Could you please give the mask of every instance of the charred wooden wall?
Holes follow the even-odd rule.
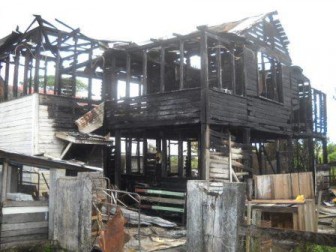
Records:
[[[198,88],[159,94],[152,94],[150,95],[124,99],[116,101],[107,101],[105,107],[107,126],[110,129],[121,129],[143,127],[165,126],[172,125],[199,123],[200,119],[200,89]]]
[[[58,157],[61,153],[64,147],[65,142],[60,140],[55,137],[55,132],[60,131],[72,131],[76,129],[75,121],[81,116],[89,110],[89,108],[78,104],[78,100],[69,97],[65,97],[48,95],[39,95],[38,114],[38,128],[36,132],[37,136],[37,143],[39,152],[46,153],[51,156]]]
[[[228,94],[224,92],[218,90],[210,89],[209,92],[209,102],[210,110],[209,114],[210,124],[216,124],[238,126],[247,126],[248,122],[247,111],[247,98],[245,97]]]
[[[246,90],[248,110],[248,123],[250,127],[256,130],[278,133],[289,134],[291,131],[291,109],[292,89],[290,81],[290,74],[289,67],[282,65],[282,78],[281,82],[282,86],[282,90],[283,102],[276,102],[259,96],[258,91],[258,72],[257,65],[258,67],[256,51],[247,48],[244,53],[245,67]]]

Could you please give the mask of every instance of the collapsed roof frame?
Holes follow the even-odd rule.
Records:
[[[102,80],[102,71],[96,71],[98,67],[104,64],[102,57],[94,58],[98,55],[102,55],[96,51],[106,49],[111,41],[96,40],[88,37],[81,33],[79,29],[75,29],[56,19],[57,24],[52,24],[45,20],[40,15],[35,15],[34,19],[24,33],[17,30],[0,40],[0,71],[3,66],[3,79],[1,84],[2,92],[0,99],[4,101],[33,93],[41,93],[74,97],[78,96],[78,91],[81,87],[77,84],[78,78],[85,78],[82,85],[87,93],[86,98],[90,100],[94,99],[93,91],[94,79]],[[61,26],[62,30],[57,27]]]

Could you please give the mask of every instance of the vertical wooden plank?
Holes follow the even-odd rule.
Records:
[[[209,168],[210,170],[209,164],[209,160],[210,152],[209,154],[210,136],[210,129],[208,124],[201,124],[201,132],[200,151],[201,149],[199,158],[201,162],[201,164],[199,168],[200,170],[200,178],[204,180],[208,180],[209,178]]]
[[[128,137],[125,139],[126,149],[126,154],[125,152],[126,158],[126,172],[129,176],[132,172],[132,159],[131,161],[132,157],[132,138]]]
[[[322,152],[323,158],[323,164],[327,164],[328,163],[328,159],[327,144],[327,139],[322,139],[322,150],[323,154]]]
[[[280,156],[280,144],[279,139],[276,139],[276,170],[279,175],[281,172],[281,166],[280,161],[281,163]]]
[[[221,46],[221,42],[219,41],[217,41],[217,71],[218,84],[218,88],[222,89],[223,87],[222,82],[223,84],[222,75],[223,71],[222,66],[222,58],[221,53],[222,49]]]
[[[156,146],[157,154],[159,154],[161,158],[161,159],[158,164],[158,160],[156,160],[155,173],[155,178],[156,180],[160,178],[162,174],[162,149],[161,138],[156,138]],[[162,135],[162,132],[160,132],[160,135]],[[158,158],[157,156],[156,158]]]
[[[233,94],[237,94],[236,85],[236,62],[234,52],[234,47],[228,48],[233,51],[230,52],[231,58],[231,67],[232,73],[231,71],[232,77],[232,90]]]
[[[41,38],[39,38],[39,41],[36,47],[35,52],[35,64],[34,79],[34,83],[33,92],[35,93],[39,93],[39,80],[40,66],[40,62],[41,54],[40,56],[41,46]],[[41,34],[40,35],[41,37]]]
[[[160,58],[160,93],[164,93],[165,91],[165,49],[162,45],[161,47]]]
[[[228,159],[229,163],[229,181],[232,182],[232,175],[233,177],[232,170],[232,149],[231,134],[229,130],[228,133],[228,141],[229,157]]]
[[[147,93],[147,52],[145,49],[143,52],[143,70],[142,68],[143,74],[142,84],[143,86],[143,95],[146,95]]]
[[[192,157],[191,146],[191,142],[189,139],[187,142],[187,156],[186,173],[186,177],[189,178],[191,177],[192,163]]]
[[[137,161],[137,172],[139,172],[140,174],[141,168],[141,164],[140,149],[140,142],[138,138],[137,141],[136,149]]]
[[[161,134],[162,140],[162,146],[161,163],[161,172],[162,170],[161,176],[163,177],[167,177],[167,172],[168,174],[167,167],[167,140],[163,133]]]
[[[178,174],[179,178],[182,178],[183,176],[183,170],[184,166],[183,161],[183,141],[180,139],[179,138],[178,145]]]
[[[54,94],[60,95],[61,93],[61,59],[60,50],[58,49],[57,52],[55,66],[55,79],[54,90]],[[61,44],[61,36],[60,32],[58,32],[57,43],[57,48],[59,48],[60,48]]]
[[[180,77],[179,90],[185,89],[184,88],[184,41],[181,40],[180,43],[180,49],[179,47],[180,55]]]
[[[252,163],[252,155],[250,147],[251,147],[251,132],[250,128],[244,128],[243,131],[243,142],[246,147],[245,150],[243,149],[244,153],[249,155],[249,158],[245,158],[243,161],[244,166],[246,169],[247,170],[251,169]],[[249,172],[250,176],[252,175],[252,172]]]
[[[7,185],[8,169],[9,165],[8,164],[8,160],[4,160],[3,164],[2,175],[2,179],[1,188],[2,186],[1,193],[1,202],[3,202],[5,201],[7,197],[6,198],[7,192]]]
[[[5,75],[4,84],[4,100],[7,101],[8,99],[8,91],[9,79],[10,65],[10,61],[9,56],[8,56],[5,61],[6,63]]]
[[[56,191],[57,185],[56,187],[57,179],[63,175],[65,175],[65,171],[63,171],[63,172],[56,169],[50,169],[49,180],[49,184],[50,188],[49,193],[49,218],[48,233],[50,241],[55,239],[54,234],[55,229],[54,228],[55,222],[54,224],[55,209],[57,204],[56,203],[56,195],[57,197]]]
[[[187,251],[193,251],[197,252],[206,251],[241,251],[242,247],[239,242],[238,227],[242,224],[245,201],[245,186],[241,183],[224,183],[220,185],[206,181],[189,180],[187,184],[187,219],[187,236],[188,244]]]
[[[47,78],[48,74],[47,70],[48,66],[48,61],[49,60],[45,59],[44,64],[44,81],[43,90],[45,95],[47,92]]]
[[[117,100],[118,98],[118,81],[116,65],[116,57],[112,55],[111,68],[108,74],[110,74],[110,82],[107,83],[108,87],[107,91],[107,99],[112,99]]]
[[[304,205],[302,204],[298,205],[297,204],[298,210],[298,230],[303,231],[305,231],[305,226],[304,211]]]
[[[19,70],[20,56],[20,52],[19,53],[18,51],[14,57],[14,65],[13,82],[13,97],[18,97],[18,78]]]
[[[298,223],[298,214],[297,213],[293,213],[292,218],[293,226],[293,230],[299,230]]]
[[[288,136],[287,138],[287,142],[288,164],[288,168],[289,168],[288,172],[292,172],[293,170],[293,140],[291,136]]]
[[[208,53],[207,36],[204,30],[201,33],[200,49],[201,65],[201,109],[201,132],[200,151],[201,149],[200,156],[201,165],[200,168],[200,178],[207,180],[209,177],[209,157],[210,135],[210,129],[208,123],[208,106],[209,108],[208,99],[208,89],[209,85],[208,74]]]
[[[30,64],[31,58],[29,54],[27,53],[25,56],[24,72],[23,81],[23,95],[27,95],[28,91],[27,93],[29,79],[28,78],[28,74],[30,70]]]
[[[308,145],[309,159],[310,157],[309,164],[309,172],[310,170],[313,174],[313,179],[314,177],[313,183],[314,193],[316,190],[316,172],[315,159],[315,155],[314,150],[315,150],[314,146],[314,142],[313,137],[309,137],[308,140]]]
[[[143,140],[143,172],[146,177],[148,174],[147,169],[147,165],[148,151],[148,147],[147,138],[144,137]]]
[[[131,57],[129,53],[126,53],[126,96],[127,98],[130,97],[130,90],[131,74]]]
[[[90,75],[88,79],[88,99],[91,100],[92,100],[92,74],[93,74],[90,70]],[[89,65],[92,66],[92,62],[93,52],[94,42],[91,41],[89,55],[88,59],[89,61]],[[103,97],[103,93],[102,96],[100,97]]]
[[[292,173],[290,174],[290,178],[292,185],[292,192],[291,197],[292,199],[296,197],[300,194],[301,194],[300,186],[299,182],[299,178],[298,173]]]
[[[116,130],[115,135],[115,180],[114,182],[116,186],[120,187],[121,179],[121,134],[120,130]]]
[[[76,77],[77,67],[77,60],[78,56],[77,51],[78,40],[77,33],[75,33],[73,38],[74,42],[74,47],[73,56],[74,54],[72,69],[72,88],[71,92],[73,98],[74,97],[76,96],[76,88],[77,82],[76,84],[77,75]]]
[[[11,188],[12,186],[12,182],[13,166],[8,163],[7,170],[7,176],[5,177],[6,179],[6,187],[5,191],[6,193],[5,198],[7,198],[7,193],[8,193],[12,192]]]

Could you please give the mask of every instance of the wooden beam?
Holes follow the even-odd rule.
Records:
[[[187,142],[187,157],[186,172],[186,177],[189,178],[191,177],[191,172],[192,168],[191,166],[192,162],[191,158],[192,160],[191,146],[191,142],[189,139]]]
[[[72,67],[72,88],[71,92],[73,98],[74,97],[76,96],[76,83],[76,78],[77,60],[78,57],[77,52],[77,47],[78,41],[77,34],[78,33],[74,34],[74,41],[75,45],[74,50],[74,57]]]
[[[18,97],[18,78],[19,70],[20,56],[20,52],[17,52],[15,56],[14,57],[14,64],[13,87],[13,95],[14,97]]]
[[[228,167],[229,165],[229,181],[232,182],[233,173],[232,162],[232,148],[231,137],[231,133],[232,132],[228,131],[228,139],[229,137],[228,142],[229,156],[228,160],[229,162]]]
[[[59,49],[57,51],[55,66],[55,79],[54,90],[54,94],[60,95],[61,93],[61,61],[61,57]],[[57,48],[59,48],[61,43],[61,35],[59,31],[58,33],[57,44]]]
[[[182,178],[183,176],[183,170],[184,166],[183,161],[183,142],[180,138],[178,141],[178,174],[179,178]]]
[[[323,164],[327,164],[328,162],[328,158],[327,145],[327,141],[326,139],[322,139],[322,149],[323,155],[322,153],[323,157]]]
[[[289,170],[286,172],[293,172],[293,166],[294,168],[293,163],[293,140],[291,136],[288,136],[287,139],[287,150],[288,156],[287,154],[288,160],[288,166]]]
[[[161,172],[162,177],[167,177],[167,146],[167,140],[165,136],[164,137],[164,133],[162,130],[161,134],[162,140],[162,145],[161,162],[161,166],[162,174]]]
[[[7,190],[7,176],[9,164],[8,166],[8,160],[4,160],[3,163],[2,176],[1,180],[2,178],[2,183],[1,188],[2,186],[1,193],[1,202],[4,202],[6,200]]]
[[[181,39],[180,44],[180,50],[179,48],[180,54],[180,75],[179,90],[185,89],[184,88],[184,43]]]
[[[43,62],[45,63],[44,68],[44,82],[43,89],[45,95],[47,92],[47,83],[48,71],[47,73],[48,65],[48,61],[46,60]]]
[[[132,172],[132,139],[133,138],[129,137],[125,139],[126,151],[126,174],[130,175]]]
[[[42,42],[39,42],[36,48],[35,53],[35,64],[34,81],[34,88],[33,92],[35,93],[39,93],[39,79],[40,63],[40,49],[41,51],[40,44]]]
[[[201,105],[201,122],[200,151],[200,155],[199,157],[201,161],[200,165],[200,178],[206,181],[209,177],[209,169],[208,165],[209,161],[210,132],[210,129],[208,123],[208,91],[209,86],[208,73],[208,56],[207,35],[203,32],[202,32],[200,48],[201,64],[201,102],[200,107]]]
[[[144,176],[147,176],[148,173],[147,168],[147,161],[148,151],[148,147],[147,138],[143,138],[143,170]]]
[[[222,89],[223,88],[222,81],[222,71],[223,73],[222,65],[222,61],[221,50],[222,50],[221,46],[221,42],[219,41],[218,40],[218,45],[216,54],[217,53],[216,57],[217,55],[217,72],[218,84],[218,88]]]
[[[25,59],[24,71],[23,82],[23,95],[27,95],[28,91],[28,85],[29,79],[28,74],[30,70],[31,56],[28,54],[26,54]]]
[[[160,59],[160,93],[164,93],[165,91],[165,47],[162,46],[161,48]]]
[[[236,58],[234,54],[235,53],[234,49],[234,45],[228,49],[232,50],[231,49],[233,50],[229,52],[231,56],[231,67],[232,83],[232,90],[233,94],[234,94],[238,93],[236,91],[236,61],[235,57]]]
[[[250,128],[244,128],[243,131],[243,143],[247,146],[251,146],[251,132]],[[243,160],[244,168],[245,170],[249,170],[250,169],[252,165],[251,160],[252,160],[251,158],[252,154],[250,150],[249,151],[249,158]],[[252,174],[253,173],[249,172],[250,176],[252,176]]]
[[[312,173],[313,172],[314,189],[315,191],[316,185],[316,174],[315,159],[314,146],[314,142],[313,137],[309,137],[308,140],[308,144],[309,162],[309,169]]]
[[[93,74],[90,70],[90,75],[88,79],[88,99],[91,100],[92,100],[92,74]],[[91,44],[90,47],[89,56],[88,61],[89,59],[89,65],[92,66],[92,62],[93,52],[94,43],[93,42],[89,43]],[[103,97],[103,96],[104,95],[100,96]]]
[[[141,168],[141,164],[140,149],[140,142],[138,138],[137,141],[136,149],[137,161],[137,172],[139,172],[140,174]]]
[[[147,51],[145,50],[143,50],[143,77],[142,81],[143,89],[143,95],[146,95],[147,93],[147,88],[148,90],[147,83],[147,59],[148,61],[147,56]]]
[[[280,154],[280,140],[278,139],[277,138],[275,142],[276,146],[276,170],[277,174],[280,174],[281,172],[281,166],[280,161],[281,163]]]
[[[121,135],[120,130],[117,130],[115,133],[115,179],[114,184],[119,187],[120,187],[121,181]]]
[[[63,151],[60,156],[61,161],[62,160],[69,150],[73,144],[72,142],[69,142],[66,147]]]
[[[126,56],[126,97],[129,98],[130,96],[130,90],[131,74],[131,57],[129,53],[127,53]]]
[[[9,56],[8,56],[5,61],[6,63],[5,75],[4,84],[4,100],[7,101],[8,99],[8,93],[9,79],[10,65],[10,61]]]
[[[108,93],[108,97],[111,97],[108,99],[112,99],[117,100],[118,98],[118,79],[116,67],[116,59],[113,55],[112,59],[110,71],[111,77],[111,79],[109,83],[106,84],[111,88],[108,89],[110,93]]]

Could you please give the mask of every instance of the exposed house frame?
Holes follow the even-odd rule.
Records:
[[[105,64],[104,70],[105,110],[105,129],[115,136],[116,145],[111,152],[111,159],[107,160],[106,175],[114,179],[116,184],[131,188],[138,182],[144,182],[161,187],[185,191],[185,181],[190,178],[229,180],[234,180],[233,174],[238,174],[237,179],[247,174],[251,175],[256,172],[251,170],[251,156],[258,153],[259,173],[268,173],[264,164],[270,161],[262,147],[269,142],[277,145],[277,164],[273,167],[274,173],[294,171],[292,151],[294,140],[308,139],[311,159],[305,169],[314,172],[315,160],[313,140],[323,142],[324,162],[326,162],[326,113],[325,94],[317,90],[311,88],[309,81],[298,67],[293,66],[287,49],[288,39],[275,12],[273,12],[213,27],[200,26],[197,31],[186,35],[175,35],[172,39],[156,40],[144,45],[129,45],[117,46],[104,52]],[[197,143],[198,167],[198,176],[191,176],[191,143]],[[171,141],[177,142],[177,169],[172,172],[169,159],[169,148]],[[286,153],[288,161],[285,167],[280,162],[281,154]],[[286,151],[280,149],[279,141],[286,141]],[[135,149],[143,158],[139,161],[139,155],[134,155]],[[131,86],[135,87],[137,92],[131,92]],[[136,163],[133,158],[137,159],[137,168],[133,169]]]

